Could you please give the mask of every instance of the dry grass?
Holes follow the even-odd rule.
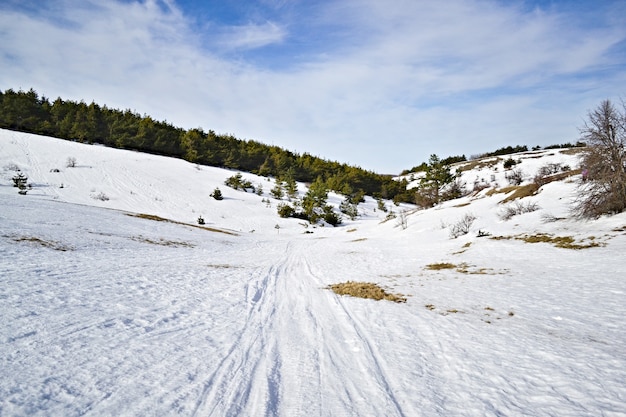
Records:
[[[469,247],[470,247],[472,242],[467,242],[462,246],[461,250],[457,251],[458,252],[453,252],[454,255],[462,254],[462,253],[466,252]]]
[[[540,187],[551,182],[563,180],[574,175],[580,174],[581,170],[577,169],[544,177],[541,178],[540,184],[535,182],[523,185],[517,185],[496,189],[492,189],[487,192],[485,196],[490,196],[498,193],[509,194],[506,198],[499,202],[502,204],[507,203],[522,198],[536,195]]]
[[[134,236],[129,239],[139,242],[145,243],[162,246],[175,247],[187,247],[192,248],[196,245],[186,242],[182,241],[176,241],[168,240],[161,238],[158,240],[153,240],[145,237],[141,236]]]
[[[432,270],[436,270],[453,269],[457,268],[457,264],[447,263],[443,262],[445,263],[437,263],[429,264],[425,266],[425,269]]]
[[[28,236],[4,236],[11,239],[16,242],[23,242],[35,244],[35,245],[55,250],[60,251],[69,251],[75,249],[71,247],[54,241],[44,240],[36,237]]]
[[[573,148],[572,148],[561,150],[561,153],[567,155],[575,155],[586,151],[586,147],[575,147]]]
[[[374,283],[360,282],[348,281],[348,282],[331,285],[327,288],[339,295],[347,295],[355,297],[378,300],[386,300],[398,303],[404,303],[408,300],[402,294],[392,294],[387,292],[380,286]]]
[[[235,266],[227,264],[208,264],[207,267],[217,269],[223,269],[238,268],[242,268],[239,266]]]
[[[452,263],[435,263],[424,266],[426,270],[448,270],[452,269],[459,273],[470,275],[493,275],[505,273],[507,271],[501,271],[499,272],[490,268],[479,268],[474,265],[471,265],[467,263],[454,264]]]
[[[508,187],[506,188],[513,189],[506,192],[514,191],[512,193],[500,202],[502,204],[522,198],[536,195],[539,189],[539,185],[534,183],[518,186]]]
[[[154,221],[165,222],[193,227],[213,232],[222,233],[235,236],[238,236],[238,234],[230,231],[219,229],[209,227],[200,225],[186,223],[164,218],[154,215],[147,214],[141,213],[126,213],[128,216],[140,218]]]
[[[490,156],[485,158],[461,163],[455,166],[458,172],[468,171],[474,169],[490,168],[497,165],[502,159],[502,158]]]
[[[542,233],[538,233],[533,235],[500,236],[491,237],[495,240],[508,240],[512,239],[519,240],[529,243],[547,243],[552,244],[556,247],[560,248],[577,250],[595,247],[605,246],[605,244],[595,241],[595,237],[590,237],[578,242],[571,236],[558,236]]]

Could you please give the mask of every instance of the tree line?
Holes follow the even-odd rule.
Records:
[[[241,140],[229,134],[217,134],[213,130],[205,131],[201,128],[183,129],[164,121],[159,121],[131,110],[112,109],[93,102],[89,104],[58,98],[51,102],[47,97],[41,96],[33,89],[26,91],[8,89],[0,93],[0,128],[44,135],[69,140],[174,157],[200,164],[250,172],[259,175],[279,178],[292,176],[296,181],[307,182],[322,181],[328,189],[350,196],[359,193],[401,202],[414,202],[414,194],[406,189],[407,181],[396,181],[389,175],[384,175],[343,163],[323,159],[307,153],[300,154],[252,140]]]

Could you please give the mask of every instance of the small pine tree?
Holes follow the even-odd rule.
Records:
[[[278,215],[282,218],[286,218],[293,217],[295,214],[295,209],[291,206],[288,204],[280,203],[277,208]]]
[[[26,188],[28,178],[21,172],[20,172],[12,178],[15,187],[19,188],[20,190]]]
[[[343,201],[341,202],[339,207],[340,211],[346,215],[351,219],[349,220],[354,220],[358,215],[358,205],[351,202],[349,197],[348,197]]]
[[[212,197],[216,200],[223,200],[223,197],[221,191],[217,186],[210,195]]]
[[[275,198],[279,200],[283,199],[284,194],[283,187],[281,182],[277,180],[275,186],[270,190],[270,194]]]
[[[293,199],[297,197],[298,195],[298,189],[297,184],[293,176],[292,175],[288,175],[285,179],[285,183],[284,187],[287,195],[289,199]]]
[[[323,218],[325,222],[333,226],[334,227],[340,224],[341,224],[342,220],[341,221],[341,216],[334,212],[332,206],[328,205],[326,205],[323,209]]]

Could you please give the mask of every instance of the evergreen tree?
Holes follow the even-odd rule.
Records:
[[[302,201],[302,208],[304,213],[311,223],[315,223],[323,216],[328,196],[328,192],[324,182],[319,176],[310,186]]]
[[[217,187],[216,187],[212,193],[209,195],[212,197],[216,200],[223,200],[223,198],[221,190]]]
[[[441,192],[444,187],[452,182],[456,179],[457,175],[451,173],[448,165],[441,161],[439,157],[434,153],[430,157],[425,169],[424,174],[420,179],[418,194],[415,201],[420,205],[429,207],[434,205],[440,203],[442,199]]]

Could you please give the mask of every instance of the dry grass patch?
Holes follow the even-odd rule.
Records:
[[[547,243],[552,244],[556,247],[560,248],[577,250],[595,247],[605,246],[605,244],[600,242],[596,242],[594,236],[576,242],[576,239],[571,236],[558,236],[542,233],[538,233],[533,235],[500,236],[492,237],[495,240],[508,240],[512,239],[519,240],[529,243]]]
[[[36,237],[30,236],[18,236],[13,235],[9,236],[4,236],[11,239],[16,242],[25,243],[31,243],[38,246],[47,248],[59,251],[70,251],[75,249],[71,247],[58,242],[48,240],[44,240]]]
[[[155,221],[164,222],[193,227],[213,232],[222,233],[235,236],[239,234],[225,230],[208,227],[200,225],[186,223],[164,218],[154,215],[147,214],[141,213],[125,213],[129,216]]]
[[[208,264],[207,267],[217,269],[223,269],[238,268],[242,268],[239,266],[235,266],[227,264]]]
[[[485,159],[480,159],[461,163],[455,167],[458,172],[468,171],[474,169],[490,168],[497,165],[503,159],[498,157],[488,157]]]
[[[508,193],[512,191],[513,192],[500,202],[502,204],[522,198],[536,195],[539,189],[539,185],[535,183],[531,183],[525,185],[506,187],[502,192]]]
[[[472,242],[467,242],[462,246],[461,250],[457,251],[458,252],[453,252],[453,255],[456,255],[461,254],[467,251],[469,247],[470,247]]]
[[[348,281],[348,282],[331,285],[327,288],[339,295],[347,295],[355,297],[378,300],[386,300],[398,303],[404,303],[408,300],[402,294],[392,294],[387,292],[380,286],[374,283],[360,282]]]
[[[437,263],[429,264],[425,266],[425,269],[432,270],[436,270],[453,269],[457,268],[457,265],[452,263],[448,263],[442,262],[444,263]]]
[[[452,269],[459,273],[470,275],[493,275],[505,273],[507,271],[502,271],[498,272],[490,268],[479,268],[474,265],[471,265],[467,263],[454,264],[452,263],[436,263],[432,264],[426,265],[425,269],[430,270],[447,270]]]
[[[191,248],[196,246],[195,245],[187,242],[181,241],[177,241],[167,240],[162,238],[155,240],[148,238],[144,237],[140,235],[141,236],[134,236],[129,239],[139,242],[145,243],[162,246],[177,247],[187,247]]]
[[[561,150],[561,153],[567,155],[575,155],[586,151],[586,148],[584,147],[575,147],[573,148],[572,148]]]

